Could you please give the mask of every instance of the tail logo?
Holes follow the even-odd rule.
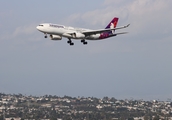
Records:
[[[113,29],[114,27],[114,23],[111,23],[110,28]]]
[[[117,25],[117,21],[114,21],[113,25],[114,23],[114,29]]]
[[[111,28],[115,28],[116,27],[118,22],[118,18],[115,17],[107,26],[105,29]]]
[[[112,29],[116,27],[114,23],[111,23],[110,28]],[[115,30],[110,31],[112,32],[113,35],[115,32]]]

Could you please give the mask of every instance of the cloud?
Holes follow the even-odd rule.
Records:
[[[20,26],[22,27],[17,27],[13,33],[13,37],[16,37],[22,35],[30,35],[36,32],[36,24],[30,24],[32,25]]]
[[[6,40],[13,39],[14,40],[15,39],[22,40],[17,38],[23,38],[27,39],[32,38],[33,40],[33,37],[36,37],[37,30],[36,29],[36,25],[38,24],[31,24],[29,25],[21,26],[14,28],[15,27],[11,28],[10,27],[11,31],[7,31],[5,32],[1,35],[1,40]],[[38,40],[37,38],[36,40]]]
[[[95,10],[86,12],[87,13],[80,13],[69,16],[68,21],[69,19],[71,24],[72,23],[78,24],[78,20],[82,21],[82,25],[83,23],[85,24],[90,27],[90,26],[94,26],[99,28],[102,27],[106,26],[111,19],[115,16],[119,17],[120,19],[119,24],[121,25],[129,23],[133,24],[132,25],[131,30],[135,32],[136,34],[144,32],[151,34],[153,32],[157,32],[155,33],[162,31],[164,28],[163,32],[168,32],[168,30],[162,26],[167,23],[171,29],[172,20],[171,13],[170,14],[171,7],[172,1],[168,0],[164,1],[164,0],[137,0],[133,0],[126,2],[119,0],[105,0],[103,6],[103,8],[99,8]],[[151,28],[152,30],[149,29]],[[160,28],[162,29],[157,29]]]
[[[114,0],[104,0],[103,6],[104,5],[109,5],[114,4]],[[121,3],[121,0],[115,0],[115,4]]]
[[[41,42],[41,41],[43,37],[44,36],[38,33],[40,32],[36,30],[36,28],[37,24],[33,24],[35,23],[26,25],[22,26],[19,26],[15,28],[15,26],[11,26],[10,30],[8,31],[3,32],[5,33],[1,33],[0,38],[1,45],[2,44],[7,45],[6,48],[7,49],[13,51],[15,51],[22,48],[25,48],[26,51],[33,51],[37,49],[41,46],[44,46],[42,45],[46,43]],[[3,45],[2,47],[4,47]]]
[[[132,1],[130,0],[131,1],[127,0],[129,1],[123,0],[104,0],[103,6],[109,6],[109,5],[113,6],[117,8],[123,5],[123,6],[129,3],[130,2]]]
[[[161,32],[165,27],[163,27],[165,21],[165,25],[167,23],[172,23],[171,21],[171,17],[169,17],[170,13],[166,11],[170,11],[170,4],[172,4],[172,2],[168,0],[169,1],[157,0],[156,1],[156,2],[153,0],[146,0],[142,1],[140,0],[136,0],[138,1],[133,1],[132,4],[128,5],[127,9],[129,10],[129,21],[131,21],[133,26],[133,30],[137,31],[136,32],[136,33],[140,33],[144,31],[144,33],[148,33],[149,32],[150,34],[153,33]],[[160,28],[162,29],[159,29]]]
[[[167,1],[161,0],[131,0],[126,2],[125,0],[104,0],[103,5],[92,11],[90,11],[83,13],[76,13],[72,15],[67,18],[69,23],[73,25],[82,26],[93,29],[101,28],[106,26],[114,16],[116,16],[120,18],[118,26],[125,25],[129,23],[132,25],[128,28],[124,30],[124,29],[121,31],[128,31],[129,33],[125,39],[129,40],[127,39],[138,41],[142,40],[146,41],[151,40],[156,41],[158,40],[162,42],[163,40],[167,40],[166,37],[171,38],[172,40],[171,32],[172,26],[171,7],[172,1],[170,0],[165,0]],[[124,43],[119,43],[121,47],[118,46],[118,43],[115,43],[115,49],[113,50],[120,52],[129,52],[133,51],[133,46],[126,45],[122,45],[126,42],[123,41]],[[104,51],[107,51],[105,45],[101,43],[100,42],[99,48],[93,47],[90,46],[90,52],[95,53],[100,53]],[[121,38],[125,38],[123,37],[117,37],[118,41]],[[112,45],[107,45],[110,46]]]

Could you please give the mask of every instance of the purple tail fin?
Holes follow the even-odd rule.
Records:
[[[105,29],[112,28],[116,28],[118,21],[119,18],[115,18],[117,17],[113,18],[113,19],[108,25]]]

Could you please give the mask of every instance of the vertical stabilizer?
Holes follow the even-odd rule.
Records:
[[[118,21],[119,18],[115,17],[116,18],[112,18],[114,19],[109,23],[105,29],[107,29],[112,28],[110,29],[116,28]],[[111,33],[114,34],[115,32],[115,30],[112,30]]]
[[[118,20],[120,18],[115,18],[117,17],[113,18],[113,20],[109,23],[105,29],[111,28],[115,28],[117,26]]]

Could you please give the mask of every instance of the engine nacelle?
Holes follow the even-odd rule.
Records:
[[[85,35],[81,33],[74,33],[73,36],[74,38],[79,39],[84,39],[85,37]]]
[[[57,35],[50,35],[51,40],[61,40],[63,38],[61,36]]]

